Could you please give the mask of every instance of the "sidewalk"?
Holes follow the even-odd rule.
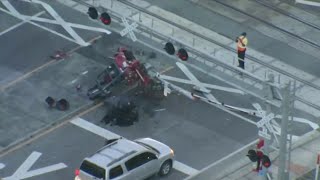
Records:
[[[320,151],[320,135],[319,131],[315,131],[310,137],[301,140],[298,144],[294,145],[295,148],[292,150],[291,154],[290,171],[289,169],[290,175],[290,179],[296,179],[313,170],[316,166],[317,156]],[[257,173],[252,171],[252,164],[251,164],[238,171],[232,173],[222,179],[222,180],[237,179],[242,176],[242,179],[246,179],[253,180],[257,179]],[[273,178],[273,179],[277,179],[278,171],[278,166],[279,162],[277,151],[270,155],[276,157],[273,161],[273,165],[269,169]],[[247,170],[247,174],[243,175],[243,169]]]
[[[186,179],[187,180],[201,180],[205,179],[216,180],[256,180],[263,179],[263,177],[259,176],[257,172],[252,171],[255,167],[257,163],[252,163],[246,156],[247,150],[254,148],[255,144],[247,148],[240,152],[235,156],[228,159],[232,159],[232,161],[222,163],[228,165],[217,164],[208,168],[201,170],[199,174],[193,176]],[[316,166],[317,155],[320,151],[320,132],[317,130],[306,135],[300,139],[297,143],[292,146],[291,158],[290,169],[290,180],[292,180],[300,177],[314,169]],[[277,179],[278,163],[278,152],[274,151],[269,156],[272,161],[272,165],[269,169],[269,173],[272,179]]]

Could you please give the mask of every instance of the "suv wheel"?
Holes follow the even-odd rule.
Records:
[[[167,160],[161,165],[159,173],[160,176],[164,176],[169,174],[172,168],[172,162],[171,160]]]

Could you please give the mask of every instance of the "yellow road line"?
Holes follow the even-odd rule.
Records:
[[[164,74],[164,73],[169,71],[175,68],[175,66],[169,66],[169,67],[160,72],[160,74]]]
[[[0,157],[2,157],[27,145],[33,142],[43,136],[48,134],[53,131],[67,124],[76,117],[79,117],[96,109],[100,107],[105,103],[101,102],[86,110],[79,113],[71,118],[68,119],[58,124],[53,126],[47,130],[39,133],[27,140],[20,143],[5,151],[0,154]]]

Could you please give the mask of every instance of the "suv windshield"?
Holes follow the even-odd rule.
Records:
[[[160,154],[160,152],[156,149],[149,145],[138,141],[134,141],[137,143],[141,145],[150,150],[152,150],[158,154]]]
[[[80,170],[90,175],[100,179],[105,179],[105,170],[102,168],[88,161],[84,160],[80,167]]]

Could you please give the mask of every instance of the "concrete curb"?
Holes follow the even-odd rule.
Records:
[[[248,160],[247,159],[248,164],[239,168],[238,169],[237,171],[233,171],[233,173],[231,170],[226,173],[222,174],[218,176],[219,178],[217,179],[220,179],[231,176],[232,177],[236,177],[238,178],[243,177],[247,175],[251,172],[252,172],[252,163]],[[292,150],[293,150],[300,147],[316,138],[320,137],[320,133],[318,130],[314,130],[302,136],[297,142],[292,144]],[[278,158],[279,154],[279,152],[277,151],[273,151],[272,153],[271,151],[269,158],[273,161]]]

